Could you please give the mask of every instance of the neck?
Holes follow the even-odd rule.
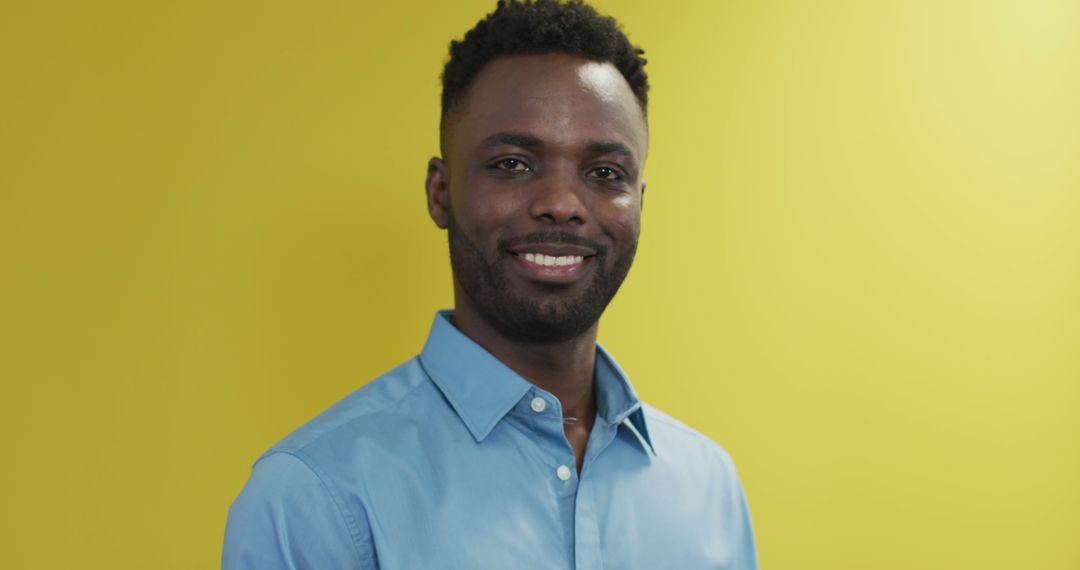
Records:
[[[598,323],[577,337],[552,343],[526,343],[507,338],[481,317],[468,301],[458,295],[452,323],[463,333],[518,374],[535,385],[549,392],[559,399],[564,417],[572,417],[591,426],[596,410],[593,381]]]

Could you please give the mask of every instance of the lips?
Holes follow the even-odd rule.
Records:
[[[527,281],[544,285],[568,285],[580,280],[586,273],[592,269],[600,251],[599,245],[584,237],[573,233],[561,231],[551,231],[542,233],[533,233],[508,240],[502,245],[508,253],[516,274]]]
[[[547,246],[535,245],[512,252],[511,258],[520,275],[531,281],[558,284],[568,284],[577,281],[593,263],[596,254],[586,253],[577,253],[592,251],[585,248],[565,246]]]

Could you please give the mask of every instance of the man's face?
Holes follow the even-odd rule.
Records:
[[[459,311],[464,301],[506,338],[528,342],[555,342],[579,336],[595,324],[628,273],[637,247],[644,186],[642,174],[647,148],[647,133],[642,111],[624,78],[613,66],[563,54],[504,56],[486,65],[475,78],[462,105],[447,120],[445,164],[433,159],[428,181],[429,207],[436,222],[447,229]],[[445,208],[431,205],[441,193]]]

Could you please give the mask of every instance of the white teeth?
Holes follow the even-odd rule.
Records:
[[[579,264],[583,262],[583,256],[551,256],[543,254],[529,253],[524,253],[524,258],[529,262],[548,267],[555,267]]]

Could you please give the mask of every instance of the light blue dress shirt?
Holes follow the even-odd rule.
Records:
[[[708,438],[640,401],[616,362],[598,345],[594,379],[598,410],[580,476],[576,470],[574,453],[564,434],[561,404],[553,395],[529,383],[455,328],[445,311],[437,314],[422,353],[364,386],[285,438],[257,460],[249,481],[230,509],[223,555],[224,569],[380,569],[385,570],[476,569],[679,570],[712,569],[748,570],[758,568],[746,498],[729,455]]]

